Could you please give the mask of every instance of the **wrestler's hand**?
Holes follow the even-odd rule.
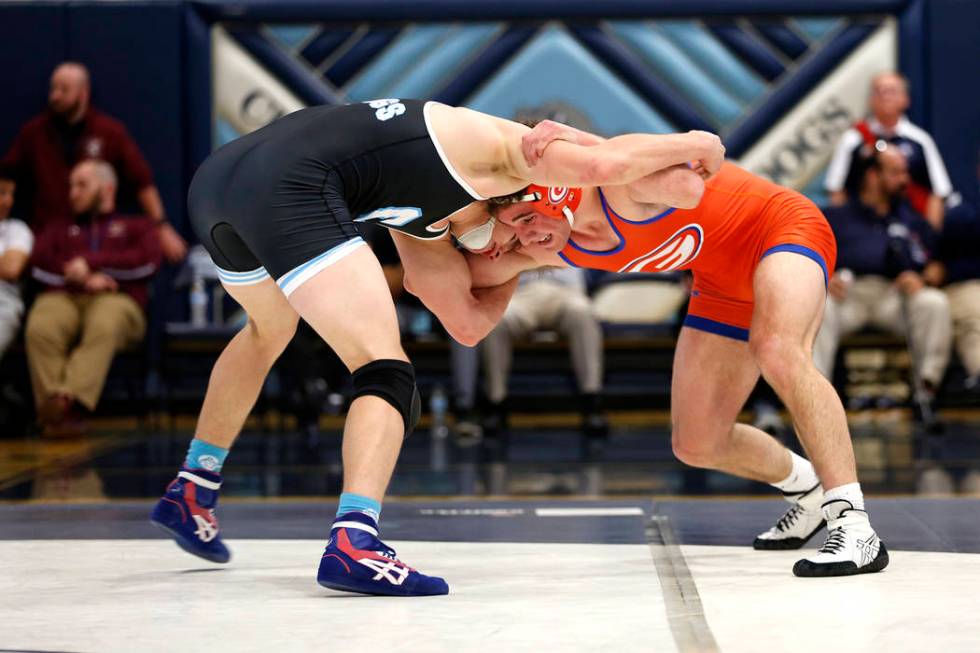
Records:
[[[522,137],[522,151],[527,164],[532,167],[538,163],[548,145],[555,140],[564,140],[576,144],[578,131],[566,125],[549,120],[543,120]]]
[[[691,131],[687,134],[696,140],[699,154],[694,170],[707,181],[716,174],[724,162],[726,150],[720,138],[715,134],[702,131]]]
[[[900,274],[895,280],[896,287],[904,294],[908,296],[912,296],[924,288],[925,283],[921,275],[914,271],[910,270],[906,270]]]

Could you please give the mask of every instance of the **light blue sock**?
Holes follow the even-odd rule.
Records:
[[[349,512],[354,511],[362,512],[372,518],[376,523],[379,522],[382,508],[380,502],[370,498],[358,494],[343,492],[340,497],[340,502],[336,514],[338,517]]]
[[[186,457],[184,463],[184,467],[195,469],[203,469],[211,472],[219,473],[230,450],[216,446],[195,438],[191,443]]]

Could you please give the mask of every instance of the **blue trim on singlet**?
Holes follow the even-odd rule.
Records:
[[[638,225],[650,224],[668,216],[676,210],[676,207],[672,207],[661,213],[651,218],[636,221],[627,219],[620,215],[608,205],[600,188],[599,191],[600,197],[602,200],[604,209],[608,216],[610,212],[618,219],[626,223]]]
[[[826,263],[821,255],[813,249],[802,245],[794,244],[780,244],[772,247],[764,252],[760,258],[760,261],[767,256],[779,252],[790,252],[802,255],[813,260],[819,264],[823,271],[825,282],[825,289],[829,283],[829,276]]]
[[[585,254],[596,256],[607,256],[615,254],[621,251],[625,246],[625,240],[620,232],[616,227],[607,209],[607,205],[604,196],[601,191],[601,189],[597,189],[601,200],[605,216],[607,220],[620,242],[614,249],[600,252],[586,249],[577,245],[570,237],[567,244],[572,246],[576,250]]]
[[[699,316],[688,314],[683,321],[683,326],[746,342],[749,340],[749,330],[739,327]]]

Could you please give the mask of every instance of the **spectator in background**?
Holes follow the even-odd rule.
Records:
[[[80,417],[79,408],[92,412],[96,407],[115,352],[142,341],[146,325],[144,311],[148,297],[148,284],[161,261],[156,224],[150,217],[122,216],[115,212],[116,177],[111,165],[103,161],[86,160],[76,165],[70,175],[70,202],[75,222],[54,222],[38,239],[32,261],[34,278],[46,287],[29,311],[25,334],[28,360],[39,421],[55,434],[66,417]]]
[[[70,222],[72,211],[69,200],[69,173],[78,162],[87,159],[100,159],[112,165],[122,182],[123,206],[131,194],[144,213],[156,222],[161,247],[167,259],[176,262],[183,259],[187,251],[187,244],[167,221],[159,193],[153,182],[152,170],[122,123],[90,106],[90,82],[88,70],[77,62],[64,62],[57,67],[51,77],[47,111],[28,121],[20,130],[3,162],[15,168],[30,208],[30,224],[38,235],[50,224]]]
[[[588,436],[595,438],[606,437],[608,427],[601,410],[601,398],[603,374],[603,333],[590,299],[586,293],[583,270],[569,267],[537,270],[522,273],[518,286],[501,320],[481,343],[491,420],[495,418],[501,423],[491,426],[503,428],[506,421],[505,401],[507,394],[507,385],[513,354],[512,342],[528,337],[538,329],[554,329],[567,338],[580,396],[578,404],[583,414],[583,429]]]
[[[980,158],[978,158],[977,174],[978,186],[967,194],[963,202],[948,212],[943,227],[936,261],[926,269],[927,280],[934,285],[948,284],[945,289],[950,304],[956,346],[961,360],[967,372],[966,388],[980,393]]]
[[[902,152],[895,146],[884,146],[861,164],[862,180],[859,195],[845,206],[828,209],[826,215],[838,242],[837,269],[829,281],[830,300],[826,302],[825,316],[814,346],[815,363],[822,373],[831,378],[840,338],[871,324],[878,328],[897,333],[905,333],[919,353],[918,372],[930,393],[934,393],[944,375],[951,349],[950,305],[942,291],[926,286],[921,273],[936,242],[936,233],[909,205],[903,196],[909,179],[907,163]],[[903,304],[907,304],[909,325],[905,323]]]
[[[31,231],[24,222],[9,217],[13,204],[16,186],[13,171],[6,167],[0,165],[0,359],[18,333],[24,309],[20,291],[19,280],[26,266],[32,250],[34,239]]]
[[[826,174],[825,185],[832,206],[844,206],[852,196],[860,192],[861,174],[856,164],[860,158],[869,156],[877,141],[882,140],[899,148],[908,161],[910,179],[906,192],[913,208],[928,219],[934,229],[939,230],[942,224],[945,198],[951,194],[952,186],[939,152],[931,136],[922,129],[911,123],[904,114],[909,105],[908,82],[902,75],[891,72],[877,75],[872,82],[869,101],[871,117],[858,123],[844,134],[838,144]]]

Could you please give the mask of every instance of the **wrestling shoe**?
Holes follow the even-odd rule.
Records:
[[[825,543],[814,556],[800,560],[794,565],[793,574],[799,577],[818,577],[841,576],[878,572],[885,568],[889,562],[889,556],[886,548],[871,526],[867,513],[863,510],[855,509],[848,500],[835,500],[823,505],[823,513],[828,523],[829,534]]]
[[[366,514],[354,511],[337,517],[332,526],[330,537],[320,563],[317,579],[319,584],[330,589],[375,595],[394,596],[420,596],[448,594],[449,588],[444,579],[423,575],[397,559],[395,551],[378,539],[377,523]]]
[[[200,469],[181,468],[176,479],[169,484],[165,494],[156,505],[151,514],[151,522],[172,536],[180,547],[190,553],[215,563],[226,563],[230,558],[230,552],[221,539],[218,522],[214,513],[221,484],[220,474]]]
[[[778,521],[774,527],[756,537],[752,547],[757,550],[789,550],[801,548],[818,532],[824,527],[826,523],[820,508],[824,497],[822,488],[819,483],[803,493],[784,493],[784,498],[793,504]]]

